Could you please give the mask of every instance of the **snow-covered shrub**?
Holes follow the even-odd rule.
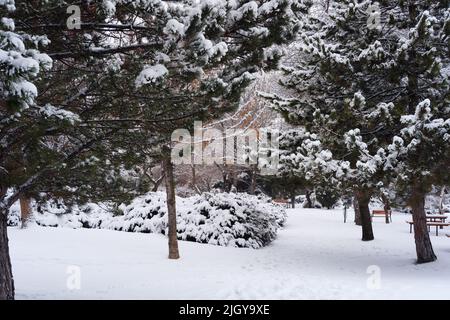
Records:
[[[166,234],[167,224],[167,218],[166,195],[162,192],[154,192],[136,198],[128,205],[122,204],[119,208],[123,211],[124,215],[122,216],[118,216],[110,221],[106,221],[102,223],[101,227],[120,231],[150,233],[159,233]],[[178,208],[183,201],[183,198],[177,198],[177,205],[178,217],[180,214],[180,209]]]
[[[271,204],[270,199],[264,199],[243,193],[205,193],[199,196],[177,199],[177,227],[178,239],[224,246],[260,248],[275,240],[277,229],[283,225],[286,219],[286,214],[283,208]],[[114,220],[107,225],[101,225],[109,229],[133,232],[156,233],[167,234],[167,213],[164,193],[158,192],[148,194],[142,197],[137,198],[129,205],[122,208],[124,216]]]
[[[276,235],[277,229],[284,224],[286,217],[285,211],[282,207],[271,204],[267,199],[262,200],[257,197],[243,193],[205,193],[200,196],[194,198],[192,208],[185,213],[182,212],[181,220],[178,226],[178,231],[180,239],[225,246],[246,247],[258,248],[266,245],[275,239]]]
[[[54,227],[85,228],[101,228],[102,222],[108,222],[114,217],[113,208],[105,204],[88,203],[84,205],[73,205],[69,206],[57,198],[56,200],[50,200],[33,208],[33,216],[35,223],[41,226]]]
[[[287,215],[284,208],[271,203],[271,199],[263,196],[256,196],[243,193],[206,193],[188,198],[177,198],[177,223],[178,239],[224,246],[258,248],[263,247],[275,239],[277,230],[285,223]],[[80,206],[76,205],[69,207],[57,201],[51,201],[37,208],[33,207],[35,221],[38,225],[53,227],[88,228],[95,228],[131,232],[154,233],[167,234],[167,220],[166,195],[162,192],[154,192],[136,198],[128,205],[123,204],[119,206],[119,210],[123,215],[113,214],[114,210],[108,205],[91,203]],[[16,223],[12,222],[11,225],[18,225],[18,217]]]
[[[19,202],[16,202],[10,209],[8,214],[7,221],[7,225],[10,226],[18,226],[20,223],[20,209]]]

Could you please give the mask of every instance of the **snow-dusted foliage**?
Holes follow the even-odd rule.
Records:
[[[277,231],[285,223],[286,213],[283,207],[271,203],[271,198],[259,197],[243,193],[205,193],[201,195],[188,198],[177,198],[177,230],[179,239],[184,240],[223,246],[258,248],[263,247],[275,239]],[[34,206],[34,220],[38,225],[53,227],[88,228],[99,228],[130,232],[157,233],[167,234],[167,210],[165,198],[165,193],[157,192],[135,198],[129,205],[121,205],[115,209],[107,204],[95,204],[91,203],[81,206],[76,205],[69,207],[56,201],[50,201],[38,207]],[[18,225],[18,208],[13,207],[10,213],[9,225]]]
[[[323,17],[311,17],[311,23],[306,24],[298,45],[298,59],[284,68],[286,76],[282,84],[296,93],[294,97],[282,97],[275,95],[267,95],[289,122],[299,127],[299,138],[297,142],[288,146],[285,166],[292,172],[300,171],[306,178],[312,177],[326,183],[337,183],[357,197],[363,228],[363,240],[373,240],[368,203],[372,196],[389,188],[404,194],[405,202],[412,207],[415,228],[418,262],[430,262],[436,259],[428,236],[424,208],[424,198],[434,184],[441,186],[449,183],[450,147],[448,122],[450,118],[448,70],[449,66],[448,43],[450,19],[448,3],[439,1],[416,1],[407,5],[401,1],[383,1],[373,6],[372,1],[331,0],[328,13],[324,12]]]
[[[450,112],[444,113],[436,105],[432,105],[429,99],[426,99],[418,104],[414,114],[402,116],[400,120],[403,126],[398,135],[394,137],[392,142],[389,146],[385,164],[385,171],[396,175],[396,182],[401,191],[411,194],[411,189],[418,188],[424,191],[431,191],[432,184],[445,185],[450,179],[449,167],[450,163]]]
[[[19,226],[21,222],[20,221],[20,209],[19,204],[17,201],[10,209],[7,218],[7,225],[10,226]]]
[[[181,221],[178,225],[178,232],[181,233],[181,239],[186,240],[190,239],[199,242],[225,246],[245,247],[258,248],[266,245],[276,238],[277,229],[284,224],[286,217],[285,211],[282,207],[272,204],[269,198],[258,199],[258,197],[242,193],[205,193],[200,196],[194,198],[192,209],[189,209],[186,214],[181,216]]]
[[[41,69],[51,67],[52,61],[46,54],[42,54],[35,48],[39,45],[48,43],[46,37],[37,37],[26,34],[22,32],[16,32],[15,24],[13,19],[7,16],[2,16],[0,22],[0,62],[1,66],[0,73],[0,100],[4,100],[15,103],[16,109],[15,111],[18,112],[34,104],[34,99],[38,94],[36,86],[32,83],[32,79],[36,77]],[[0,12],[6,15],[12,13],[15,9],[14,1],[0,1]]]
[[[443,164],[449,151],[448,134],[448,123],[449,119],[448,96],[449,83],[448,76],[449,62],[446,42],[448,38],[449,11],[441,2],[428,6],[420,2],[414,15],[396,1],[388,1],[381,5],[381,16],[378,27],[373,28],[368,25],[370,1],[343,1],[330,1],[330,9],[320,17],[311,17],[311,23],[306,25],[300,41],[296,45],[298,52],[296,61],[287,64],[284,68],[287,76],[282,81],[283,85],[297,94],[284,97],[273,94],[267,96],[291,124],[299,125],[298,132],[288,132],[282,138],[281,144],[287,148],[282,158],[285,169],[289,169],[309,179],[325,177],[329,183],[353,187],[378,189],[388,185],[390,178],[397,176],[405,167],[396,161],[402,152],[407,152],[402,146],[406,138],[409,151],[419,152],[418,142],[433,141],[440,147],[432,150]],[[427,174],[426,165],[413,172]],[[420,152],[429,157],[424,147]],[[419,113],[423,120],[418,124]],[[393,172],[394,162],[398,164]]]
[[[17,161],[9,155],[27,150],[27,162],[16,165],[27,169],[20,172],[20,180],[5,172],[11,172],[10,167],[0,171],[0,175],[7,176],[5,188],[24,188],[38,195],[41,190],[58,192],[66,186],[75,191],[63,196],[106,196],[102,189],[107,173],[123,164],[127,169],[140,165],[148,154],[158,155],[161,144],[169,142],[172,131],[179,128],[191,128],[195,120],[217,118],[239,105],[243,91],[261,69],[273,70],[280,58],[277,47],[294,39],[306,8],[301,0],[244,0],[232,1],[220,0],[206,1],[120,0],[90,1],[77,4],[81,12],[82,29],[56,28],[67,24],[67,1],[49,0],[36,3],[22,2],[15,13],[13,22],[7,15],[1,19],[2,35],[2,49],[8,49],[10,65],[19,65],[11,75],[12,81],[2,83],[1,88],[9,94],[22,93],[21,109],[15,106],[16,101],[8,101],[8,114],[4,116],[2,107],[0,120],[18,116],[18,111],[29,106],[38,89],[40,93],[33,109],[34,115],[28,109],[26,125],[0,132],[0,152],[9,156],[0,158],[0,168]],[[50,66],[50,58],[26,48],[37,49],[39,44],[47,44],[45,49],[54,60],[53,72],[42,73],[35,87],[30,81],[47,61]],[[81,160],[94,154],[100,160],[79,170]],[[7,30],[15,29],[39,35],[32,37]],[[35,148],[26,148],[31,135]],[[14,8],[14,1],[2,1],[8,7]],[[116,185],[111,187],[117,193],[123,190]],[[28,177],[33,177],[32,182],[22,186]],[[18,142],[9,146],[7,139]],[[49,170],[52,174],[42,174],[42,170]],[[30,22],[29,16],[36,17]],[[117,155],[122,150],[123,156]]]
[[[144,68],[139,75],[136,80],[136,86],[139,87],[146,84],[151,83],[155,83],[163,78],[168,72],[167,68],[163,65],[162,64],[158,64],[153,66],[148,66]]]

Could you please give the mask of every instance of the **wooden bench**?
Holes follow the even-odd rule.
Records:
[[[285,199],[277,198],[278,199],[274,199],[271,201],[275,204],[277,204],[287,207],[285,208],[289,208],[291,205],[290,201]]]
[[[386,212],[383,210],[372,210],[371,218],[372,217],[386,217]],[[392,213],[390,209],[387,213],[389,221],[392,222]]]
[[[428,231],[430,232],[431,231],[431,227],[436,227],[436,236],[438,236],[438,232],[439,228],[444,228],[442,227],[450,226],[450,223],[436,222],[427,222]],[[412,233],[412,227],[414,224],[414,222],[410,221],[406,221],[410,226],[410,233]],[[448,234],[447,236],[449,236]]]
[[[438,236],[438,230],[443,228],[444,227],[450,226],[450,223],[438,222],[428,222],[427,224],[429,232],[432,226],[436,227],[436,236]]]

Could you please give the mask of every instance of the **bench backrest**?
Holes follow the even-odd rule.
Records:
[[[289,203],[289,200],[283,199],[273,199],[272,202],[276,203],[285,204]]]
[[[372,214],[375,215],[386,215],[386,212],[383,210],[372,210]],[[388,213],[390,213],[389,210]]]

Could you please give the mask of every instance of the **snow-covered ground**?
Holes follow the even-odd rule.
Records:
[[[289,211],[287,225],[272,244],[262,249],[244,249],[223,247],[180,241],[181,260],[168,261],[166,239],[163,235],[134,233],[103,230],[31,227],[25,230],[10,227],[9,232],[17,299],[24,299],[269,299],[450,299],[450,238],[444,237],[450,230],[441,230],[439,238],[432,233],[431,238],[439,261],[423,265],[414,264],[415,250],[413,237],[405,220],[409,219],[409,215],[393,214],[394,224],[385,225],[383,218],[375,218],[374,225],[375,240],[371,242],[360,242],[360,230],[351,221],[344,225],[341,210],[294,209]],[[77,290],[78,279],[80,286]]]

